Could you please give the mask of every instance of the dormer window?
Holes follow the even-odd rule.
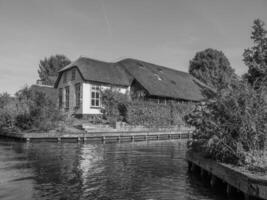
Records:
[[[159,75],[155,73],[156,74],[154,74],[156,78],[160,81],[163,79],[159,76]]]
[[[164,71],[160,68],[157,68],[157,70],[160,74],[161,73]]]
[[[137,63],[139,67],[144,69],[144,65],[141,63]]]
[[[74,69],[73,67],[72,71],[71,75],[72,73],[71,80],[75,80],[76,72],[75,67]]]

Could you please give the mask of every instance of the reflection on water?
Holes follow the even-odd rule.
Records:
[[[184,159],[186,147],[185,143],[177,141],[161,141],[130,143],[96,144],[56,143],[32,143],[28,144],[8,141],[0,141],[0,199],[23,199],[28,200],[35,199],[42,200],[55,199],[66,200],[85,199],[120,200],[133,199],[140,200],[164,199],[168,200],[177,199],[181,200],[204,199],[225,199],[225,197],[214,193],[197,179],[187,174],[187,165]]]

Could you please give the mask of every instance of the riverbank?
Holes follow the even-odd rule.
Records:
[[[235,189],[244,193],[245,200],[247,200],[251,197],[254,197],[263,199],[267,199],[267,175],[252,174],[248,171],[242,170],[236,166],[226,164],[217,162],[210,159],[206,159],[199,153],[188,151],[186,154],[186,159],[188,162],[189,171],[193,172],[194,171],[198,171],[201,175],[203,177],[210,180],[210,184],[213,188],[218,181],[225,183],[225,190],[229,196],[232,190]]]
[[[93,140],[106,142],[104,141],[134,141],[155,140],[178,139],[187,139],[191,138],[192,129],[181,129],[159,128],[146,128],[140,129],[142,128],[130,129],[110,129],[104,128],[106,129],[83,130],[71,131],[66,130],[65,132],[58,132],[54,131],[50,132],[44,132],[40,133],[36,132],[24,132],[20,133],[10,132],[1,132],[0,136],[29,142],[38,141],[64,142],[70,141],[79,142],[83,142]]]

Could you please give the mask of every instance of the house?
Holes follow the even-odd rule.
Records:
[[[109,88],[115,88],[122,93],[128,93],[131,99],[138,98],[154,101],[160,103],[165,103],[171,100],[196,102],[204,100],[204,96],[202,94],[204,84],[198,81],[188,73],[179,71],[139,60],[131,59],[126,59],[113,63],[96,60],[84,57],[80,57],[75,61],[60,70],[55,85],[58,92],[58,104],[60,108],[69,114],[82,115],[101,114],[101,95],[100,91]]]

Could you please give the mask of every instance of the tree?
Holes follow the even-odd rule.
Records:
[[[234,74],[234,69],[230,66],[230,62],[229,61],[222,51],[220,51],[213,49],[210,48],[203,51],[196,53],[195,57],[190,61],[189,72],[193,76],[207,85],[213,88],[219,90],[217,89],[223,88],[228,85],[233,79],[237,79],[237,77],[235,73]]]
[[[264,143],[267,124],[266,123],[267,117],[266,108],[266,104],[264,100],[264,90],[256,90],[249,84],[245,81],[237,81],[235,86],[220,90],[216,94],[215,98],[209,100],[204,104],[198,105],[195,110],[186,116],[185,119],[187,123],[195,127],[195,130],[193,134],[193,140],[189,144],[189,148],[195,151],[199,152],[201,151],[213,159],[234,164],[245,164],[252,167],[264,167],[264,161],[262,151],[264,147]]]
[[[264,22],[259,19],[255,19],[252,28],[253,30],[251,34],[251,39],[253,40],[254,46],[250,48],[244,50],[243,56],[243,60],[248,67],[248,71],[244,76],[245,79],[256,88],[258,88],[261,83],[262,85],[262,81],[266,81],[267,69],[267,38],[266,36],[267,32],[264,28]]]
[[[0,108],[2,108],[8,104],[12,99],[12,98],[9,94],[5,92],[5,93],[0,94]]]
[[[71,62],[66,56],[62,55],[56,55],[54,56],[50,56],[48,59],[47,57],[42,60],[40,60],[38,73],[41,80],[43,84],[49,85],[53,85],[55,82],[56,78],[58,74],[58,71],[67,65]]]
[[[43,92],[37,91],[32,91],[29,87],[25,87],[20,90],[15,94],[17,103],[17,114],[15,117],[15,125],[19,128],[23,130],[37,129],[40,130],[48,130],[56,128],[58,125],[59,121],[63,119],[63,117],[58,109],[55,109],[56,107],[55,103]]]

